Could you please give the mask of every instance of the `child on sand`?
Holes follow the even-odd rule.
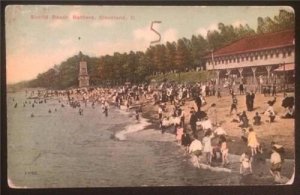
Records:
[[[217,97],[220,98],[221,98],[221,92],[220,88],[218,88],[217,93]]]
[[[243,128],[242,131],[241,137],[242,141],[246,143],[247,145],[248,141],[248,137],[247,139],[248,136],[248,132],[247,129]]]
[[[252,159],[249,154],[247,150],[246,152],[243,153],[240,158],[240,164],[241,162],[240,169],[240,174],[245,175],[252,174],[252,165],[251,163]]]
[[[270,160],[271,165],[270,172],[272,176],[273,176],[275,181],[276,181],[280,180],[281,176],[280,174],[282,165],[282,162],[280,154],[278,153],[275,146],[272,147],[272,152]]]
[[[253,117],[254,123],[252,124],[257,125],[261,125],[261,115],[260,117],[258,112],[255,113],[257,114]]]
[[[281,158],[281,161],[284,162],[284,156],[285,150],[283,146],[284,145],[277,144],[276,142],[272,141],[271,143],[271,147],[275,147],[277,152],[278,152]]]
[[[220,138],[221,151],[222,157],[222,165],[225,166],[225,165],[229,164],[228,155],[228,149],[226,139],[224,135],[221,135]]]
[[[198,159],[201,154],[202,154],[202,145],[201,141],[196,138],[198,137],[193,137],[193,141],[191,143],[189,147],[189,153],[193,154],[192,155],[193,160],[197,167],[200,168],[199,159]]]
[[[183,134],[181,139],[181,143],[185,148],[185,152],[188,153],[189,147],[191,142],[190,137],[187,133],[186,130],[183,130]]]
[[[139,111],[137,110],[136,109],[135,114],[136,120],[139,121]]]
[[[182,134],[183,136],[183,131],[184,131],[182,126],[181,125],[177,125],[176,132],[176,139],[179,145],[181,144]]]
[[[163,112],[162,107],[163,106],[159,105],[158,112],[159,117],[158,117],[160,121],[162,118],[162,114]]]
[[[240,123],[239,127],[246,128],[249,126],[249,120],[247,116],[246,111],[243,111],[241,115],[239,115]]]
[[[256,134],[251,126],[249,129],[248,140],[247,138],[248,142],[248,145],[251,149],[252,156],[253,156],[257,153],[257,149],[259,145],[256,135]]]
[[[238,102],[236,96],[234,95],[232,95],[232,102],[230,111],[230,115],[231,115],[233,110],[235,110],[236,113],[237,111],[237,106]]]
[[[212,149],[211,140],[213,136],[212,131],[210,129],[205,132],[205,135],[202,141],[204,146],[203,147],[203,151],[206,157],[207,163],[209,165],[211,164],[212,156]]]

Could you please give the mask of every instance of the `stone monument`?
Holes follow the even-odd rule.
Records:
[[[89,85],[89,77],[87,69],[87,62],[82,59],[81,60],[79,66],[79,75],[78,79],[79,81],[79,87],[88,87]]]

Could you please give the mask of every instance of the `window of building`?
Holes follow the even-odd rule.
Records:
[[[291,56],[292,52],[291,48],[288,52],[288,56]]]

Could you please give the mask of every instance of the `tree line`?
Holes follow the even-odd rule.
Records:
[[[212,51],[216,50],[242,38],[254,35],[290,29],[295,27],[295,14],[286,10],[280,10],[278,15],[274,16],[273,19],[269,17],[263,18],[258,16],[257,23],[257,29],[255,30],[249,27],[248,24],[236,26],[218,23],[218,30],[208,31],[206,37],[200,35],[194,35],[189,39],[184,37],[179,39],[175,42],[167,42],[163,44],[150,45],[145,52],[138,51],[136,52],[131,51],[127,53],[122,53],[116,52],[112,55],[107,55],[99,57],[90,57],[81,53],[69,58],[59,65],[55,65],[47,71],[38,75],[37,78],[24,83],[23,81],[21,86],[30,87],[43,87],[55,89],[64,89],[78,85],[79,62],[82,58],[87,62],[91,85],[117,85],[125,82],[138,83],[145,82],[149,76],[160,74],[165,74],[169,72],[180,72],[194,70],[197,68],[205,69],[204,63],[202,57]]]

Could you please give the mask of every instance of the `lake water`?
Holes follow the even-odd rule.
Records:
[[[46,104],[36,104],[34,108],[28,104],[24,108],[25,93],[21,92],[7,95],[8,140],[8,177],[14,186],[20,187],[37,188],[84,187],[110,187],[133,186],[196,186],[217,184],[232,185],[239,185],[239,175],[225,172],[214,172],[207,170],[196,169],[190,161],[190,157],[184,154],[183,149],[176,144],[174,135],[167,133],[162,135],[159,130],[144,129],[148,122],[144,119],[137,123],[133,114],[122,112],[115,108],[110,107],[108,118],[103,113],[99,104],[94,109],[89,105],[85,108],[82,117],[78,113],[78,109],[74,109],[67,105],[63,109],[57,100],[48,100]],[[50,108],[53,113],[47,113]],[[17,101],[18,107],[13,106]]]

